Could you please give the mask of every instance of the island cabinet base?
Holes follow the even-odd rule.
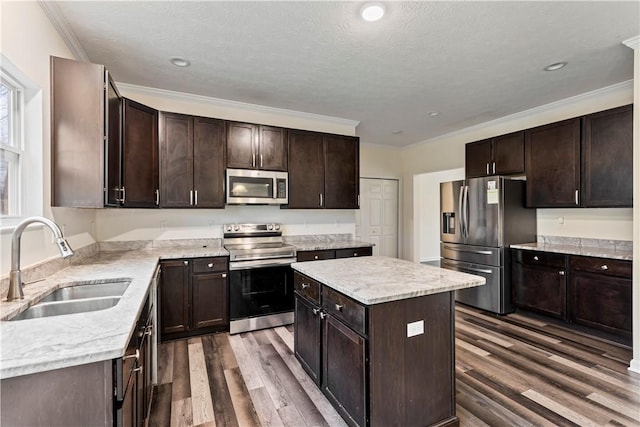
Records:
[[[370,305],[364,305],[308,277],[296,272],[294,281],[296,292],[296,314],[294,335],[295,355],[303,367],[349,425],[359,427],[376,427],[399,426],[413,427],[436,426],[458,426],[459,421],[455,414],[454,330],[454,299],[452,291]]]

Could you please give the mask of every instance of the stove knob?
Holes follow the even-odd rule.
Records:
[[[279,224],[275,224],[275,230],[280,230],[280,225]]]
[[[235,231],[239,231],[240,229],[239,225],[235,224],[237,225],[233,225],[233,230]]]
[[[225,227],[225,231],[228,232],[230,232],[232,229],[231,225],[226,225]]]
[[[274,225],[272,224],[268,224],[267,227],[268,230],[272,230],[274,229]]]

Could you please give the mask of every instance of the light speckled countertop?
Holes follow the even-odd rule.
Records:
[[[291,264],[294,269],[362,303],[368,305],[473,287],[485,284],[485,279],[482,277],[389,257],[376,256],[372,257],[349,258],[298,263]]]
[[[510,245],[511,248],[537,251],[558,253],[594,257],[614,259],[625,260],[631,261],[633,258],[633,251],[625,248],[598,247],[594,246],[582,246],[567,244],[561,244],[541,242],[536,243],[514,244]]]
[[[49,276],[44,280],[25,285],[24,289],[25,299],[14,302],[0,301],[0,312],[2,319],[10,318],[58,288],[84,282],[97,282],[108,279],[121,278],[132,279],[130,284],[120,300],[115,306],[107,309],[91,312],[16,321],[0,321],[0,378],[6,378],[116,358],[123,356],[141,310],[157,263],[161,259],[219,256],[228,256],[227,251],[222,247],[203,248],[177,247],[152,250],[143,250],[112,252],[103,252],[79,265],[73,265]]]

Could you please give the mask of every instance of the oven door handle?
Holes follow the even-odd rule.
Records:
[[[232,255],[230,261],[233,262],[239,262],[260,261],[274,259],[278,260],[281,259],[289,259],[293,256],[294,261],[288,261],[291,262],[296,262],[295,255],[294,251],[289,251],[291,252],[272,255],[259,255],[260,259],[256,260],[256,254],[238,255]],[[248,258],[250,259],[243,259]]]
[[[234,262],[229,262],[229,271],[263,268],[288,265],[297,261],[295,257],[290,258],[270,259],[257,260]]]

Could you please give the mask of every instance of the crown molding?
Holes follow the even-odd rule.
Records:
[[[633,92],[633,80],[628,80],[619,83],[567,98],[527,110],[516,113],[476,125],[461,129],[429,139],[402,147],[402,150],[407,150],[427,144],[478,131],[499,125],[506,124],[513,121],[541,114],[559,109],[563,107],[596,99],[606,95],[622,91],[629,92]]]
[[[179,101],[183,101],[214,105],[218,107],[236,109],[253,112],[280,115],[326,123],[356,128],[360,122],[354,120],[297,111],[235,101],[193,94],[130,84],[120,82],[116,82],[117,87],[134,93],[143,94],[154,96],[160,96]]]
[[[63,40],[66,45],[71,51],[75,58],[82,61],[89,62],[89,58],[79,41],[69,26],[61,11],[56,3],[52,1],[38,0],[37,2],[40,6],[59,35]]]
[[[623,44],[635,50],[640,50],[640,35],[633,37],[623,41],[622,44]]]

